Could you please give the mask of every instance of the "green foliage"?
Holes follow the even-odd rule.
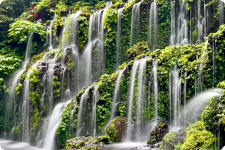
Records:
[[[17,20],[17,21],[11,24],[10,26],[9,33],[9,37],[12,37],[13,39],[13,41],[15,41],[19,43],[23,43],[28,41],[28,35],[31,33],[35,33],[39,35],[42,41],[46,40],[45,39],[46,34],[44,26],[40,23],[36,23],[36,24],[32,22],[24,20]]]
[[[146,53],[150,51],[150,44],[147,42],[140,42],[138,43],[131,48],[127,50],[127,55],[130,61],[131,60],[132,60],[139,55]]]
[[[88,37],[89,23],[87,16],[81,16],[78,18],[79,24],[78,30],[79,38],[79,42],[80,50],[84,50],[85,46],[86,45],[88,41]]]
[[[117,36],[116,31],[117,23],[118,13],[116,9],[109,8],[106,14],[104,21],[104,28],[106,32],[105,35],[105,39],[106,55],[107,59],[105,60],[107,61],[106,64],[107,69],[106,72],[108,73],[112,73],[116,68],[115,69],[116,61],[116,42]]]
[[[73,113],[74,118],[74,122],[76,122],[77,118],[78,109],[77,104],[75,108],[74,102],[71,102],[64,110],[61,116],[61,122],[59,126],[58,127],[57,131],[57,135],[59,142],[60,147],[63,147],[63,149],[66,145],[66,141],[71,138],[72,138],[72,135],[68,132],[68,128],[69,128],[71,123],[70,121],[72,108],[74,111],[74,115]],[[74,124],[73,128],[76,129],[76,125]]]
[[[183,145],[182,146],[181,150],[197,150],[195,149],[203,150],[205,149],[214,150],[216,149],[215,146],[216,139],[214,135],[210,132],[206,130],[203,122],[199,121],[187,128],[187,136],[185,141]]]

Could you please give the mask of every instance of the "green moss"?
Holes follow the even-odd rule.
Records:
[[[126,127],[126,118],[124,117],[116,117],[112,122],[108,128],[106,130],[106,134],[109,138],[110,142],[120,142],[122,139],[123,138]],[[118,125],[119,123],[119,127]]]
[[[175,132],[171,132],[173,131],[170,132],[164,136],[163,140],[162,141],[162,145],[160,147],[161,150],[173,150],[177,144],[178,142],[178,134]]]
[[[185,141],[183,145],[182,146],[182,150],[194,150],[198,149],[201,150],[206,149],[213,150],[217,149],[215,147],[216,139],[214,135],[210,132],[206,130],[203,122],[199,121],[187,128],[187,136]]]

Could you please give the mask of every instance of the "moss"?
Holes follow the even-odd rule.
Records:
[[[173,150],[177,144],[178,142],[178,133],[174,132],[170,131],[172,132],[170,132],[167,134],[165,136],[162,141],[162,145],[160,147],[161,150]]]
[[[215,147],[216,139],[214,135],[210,132],[206,130],[203,122],[199,121],[187,128],[187,136],[185,141],[183,145],[182,146],[182,150],[186,150],[205,149],[213,150],[217,149]]]
[[[118,142],[122,141],[122,137],[123,138],[126,127],[126,118],[122,117],[116,117],[109,126],[106,130],[106,134],[109,138],[110,142]]]
[[[138,43],[132,47],[133,48],[128,49],[126,53],[129,59],[132,60],[139,55],[146,53],[150,51],[150,44],[147,42],[140,42]]]
[[[117,28],[117,23],[118,13],[116,9],[108,8],[104,21],[104,28],[106,32],[105,34],[105,38],[106,56],[106,66],[107,68],[106,73],[111,73],[115,70],[117,69],[115,67],[116,63],[116,44],[117,32],[116,34]]]

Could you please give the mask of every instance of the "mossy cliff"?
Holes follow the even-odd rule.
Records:
[[[224,50],[225,28],[223,24],[218,31],[209,35],[205,41],[201,36],[201,39],[204,43],[197,42],[196,22],[193,11],[195,12],[196,2],[186,0],[188,9],[189,17],[188,24],[191,28],[190,43],[200,43],[181,46],[168,46],[170,42],[171,26],[171,7],[170,0],[157,0],[158,23],[158,32],[157,49],[152,51],[153,44],[149,39],[149,26],[150,6],[153,0],[143,0],[140,6],[140,20],[139,29],[133,33],[133,39],[131,39],[131,29],[132,9],[140,0],[125,1],[119,0],[113,0],[112,5],[108,8],[104,21],[104,45],[106,53],[106,71],[89,89],[87,100],[90,105],[95,85],[99,91],[99,98],[97,102],[97,133],[103,132],[105,127],[109,120],[116,80],[121,70],[125,68],[121,83],[120,103],[116,111],[116,117],[113,123],[122,118],[127,116],[128,103],[130,79],[132,67],[135,61],[145,58],[147,58],[146,73],[147,82],[144,83],[146,91],[146,104],[142,111],[142,120],[149,120],[154,118],[154,112],[153,87],[148,84],[153,81],[151,73],[153,61],[158,62],[158,80],[159,86],[158,103],[158,116],[168,121],[169,117],[169,84],[170,70],[175,67],[179,68],[179,73],[182,79],[181,86],[184,86],[186,73],[186,96],[182,91],[181,96],[182,105],[184,96],[188,99],[205,89],[218,86],[224,88],[225,68]],[[88,43],[89,20],[91,15],[102,9],[106,6],[106,1],[48,0],[43,0],[40,2],[32,3],[32,7],[26,11],[16,20],[9,27],[9,36],[1,43],[0,58],[1,62],[0,69],[0,104],[6,99],[2,91],[7,89],[5,82],[15,69],[19,67],[22,62],[24,51],[30,33],[34,33],[32,52],[33,57],[31,58],[26,70],[22,75],[16,89],[17,93],[16,104],[17,102],[16,115],[17,118],[15,128],[15,139],[19,140],[22,135],[21,130],[22,122],[19,107],[23,105],[24,80],[30,80],[29,86],[30,90],[29,97],[29,115],[31,143],[34,144],[39,140],[37,134],[41,131],[41,126],[51,112],[54,106],[66,96],[65,91],[68,86],[73,88],[77,84],[73,84],[77,76],[73,69],[78,66],[72,59],[72,53],[70,48],[66,50],[64,66],[61,64],[63,55],[62,40],[62,36],[66,37],[64,42],[70,44],[71,33],[63,30],[65,24],[68,23],[72,24],[71,13],[82,11],[78,19],[78,50],[79,54],[83,53]],[[215,141],[215,136],[209,132],[220,131],[224,134],[224,95],[216,102],[212,102],[207,106],[202,115],[202,122],[198,122],[188,129],[187,134],[187,138],[183,145],[177,145],[181,148],[189,148],[187,144],[193,141],[192,137],[199,136],[205,137],[198,140],[195,146],[199,148],[210,148]],[[75,137],[77,128],[78,112],[80,105],[81,97],[84,93],[87,87],[81,87],[83,88],[79,93],[64,110],[61,116],[62,120],[57,131],[57,139],[60,148],[65,148],[67,143],[67,147],[78,148],[93,140],[84,138],[82,142],[76,142],[77,139],[67,142],[67,140]],[[48,68],[48,60],[57,58],[52,79],[53,101],[50,100],[49,89],[46,89],[47,83],[42,80]],[[116,48],[117,34],[118,12],[119,7],[124,9],[121,18],[122,24],[119,65],[119,69],[116,73]],[[122,139],[120,131],[114,133],[115,126],[111,125],[106,131],[106,136],[97,138],[99,143],[103,141],[112,142],[122,141]],[[6,131],[8,134],[15,124],[3,120],[4,112],[4,105],[0,105],[0,132]],[[53,37],[53,49],[48,49],[48,42],[44,43],[45,37],[51,31],[45,32],[50,23],[55,13],[56,18],[53,23],[52,29]],[[214,32],[218,29],[213,26],[218,23],[218,14],[216,9],[216,17],[211,19],[208,32]],[[172,136],[172,142],[168,144],[174,149],[177,143],[173,140],[177,137],[174,133],[170,133],[165,138],[162,147],[168,143],[169,136]],[[136,114],[137,98],[137,85],[134,94],[134,102],[132,114]],[[214,5],[213,1],[207,0],[207,7],[214,10]],[[201,141],[209,137],[213,139],[204,143]],[[71,78],[71,83],[66,82],[67,78]],[[204,75],[203,81],[198,79]],[[197,132],[196,136],[192,131],[192,129]],[[3,123],[8,125],[3,129]],[[42,22],[36,23],[40,18]],[[6,116],[11,119],[14,116]],[[224,142],[224,140],[221,136],[220,140]],[[198,82],[205,83],[200,85]],[[86,118],[90,119],[90,115]],[[138,118],[134,117],[134,121]]]

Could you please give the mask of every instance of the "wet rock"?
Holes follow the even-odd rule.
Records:
[[[69,150],[87,149],[101,149],[99,148],[103,147],[103,142],[102,144],[98,138],[88,137],[77,137],[72,139],[71,139],[67,141],[66,145],[66,149]]]
[[[169,131],[168,125],[164,122],[159,122],[159,123],[153,132],[151,133],[150,138],[147,143],[150,145],[154,145],[154,144],[159,142],[162,141],[163,138]]]
[[[124,117],[116,117],[111,123],[107,129],[106,130],[106,134],[109,138],[111,142],[118,142],[122,141],[125,137],[126,133],[126,125],[127,127],[126,118]]]
[[[170,132],[164,136],[163,140],[162,141],[162,145],[161,143],[160,149],[165,150],[173,150],[177,144],[178,142],[178,133],[172,131]]]

